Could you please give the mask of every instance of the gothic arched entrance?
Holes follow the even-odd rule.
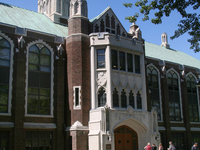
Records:
[[[124,125],[119,127],[114,130],[115,136],[115,150],[138,150],[138,136],[136,132],[132,129],[129,127]]]

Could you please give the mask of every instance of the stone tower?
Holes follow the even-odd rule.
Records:
[[[70,16],[68,20],[68,36],[66,39],[66,44],[67,64],[68,98],[69,108],[67,116],[70,116],[67,118],[68,124],[68,134],[72,139],[72,150],[87,150],[88,136],[89,131],[88,126],[90,106],[91,106],[90,97],[90,63],[89,32],[88,27],[89,29],[89,20],[87,17],[87,0],[71,0],[70,5]]]
[[[38,11],[39,13],[43,13],[47,16],[53,21],[57,23],[66,24],[67,24],[67,20],[69,17],[69,12],[70,0],[38,0]]]

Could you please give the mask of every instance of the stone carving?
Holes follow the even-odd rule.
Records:
[[[98,86],[104,86],[106,84],[107,80],[107,76],[106,72],[98,72],[97,75],[97,81],[96,79]]]

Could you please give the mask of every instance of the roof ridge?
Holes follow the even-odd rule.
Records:
[[[103,15],[107,10],[111,9],[111,7],[109,5],[107,8],[103,10],[100,14],[90,20],[90,22],[94,22],[95,21]]]
[[[1,2],[0,1],[0,6],[2,3],[2,5],[10,7],[14,7],[22,9],[33,12],[39,14],[43,14],[32,10],[31,10],[17,6],[5,3]]]

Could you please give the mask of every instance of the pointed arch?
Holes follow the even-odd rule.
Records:
[[[25,106],[25,116],[29,116],[46,117],[46,116],[53,117],[53,101],[54,103],[53,95],[54,91],[53,90],[54,84],[53,80],[54,76],[54,53],[53,48],[50,47],[47,43],[42,40],[37,40],[32,42],[31,42],[27,45],[26,50],[27,48],[26,59],[26,75],[25,84],[26,82],[25,91],[25,101],[26,99]],[[46,99],[45,104],[46,106],[48,102],[49,104],[49,113],[28,113],[28,95],[30,95],[29,82],[29,75],[34,74],[34,69],[37,69],[36,65],[29,62],[31,61],[32,62],[38,61],[34,58],[38,58],[38,56],[44,57],[43,61],[47,59],[49,59],[48,61],[48,65],[46,64],[47,62],[41,62],[37,76],[40,72],[42,75],[37,77],[39,81],[39,77],[40,78],[47,77],[45,81],[49,79],[49,85],[47,84],[48,85],[43,84],[47,90],[43,90],[44,89],[39,87],[38,88],[36,91],[38,90],[42,90],[46,92],[47,93],[49,93],[49,100]],[[35,59],[29,60],[29,53],[35,55],[33,56],[37,56],[33,58]],[[29,67],[32,67],[33,71],[33,73],[32,74],[29,70]],[[39,53],[34,51],[37,49],[39,50]],[[42,78],[40,81],[43,81]],[[31,89],[34,90],[36,89]]]
[[[150,92],[151,90],[151,107],[154,107],[156,109],[158,117],[157,117],[159,122],[160,121],[162,120],[162,108],[161,91],[160,74],[160,72],[158,68],[154,65],[152,63],[148,65],[147,64],[146,70],[147,68],[148,83],[149,87],[148,85]]]
[[[100,87],[98,91],[98,107],[102,107],[106,105],[107,101],[106,90],[104,87]]]
[[[169,109],[170,121],[182,121],[182,106],[180,83],[180,77],[179,73],[174,69],[172,68],[168,70],[167,69],[166,75],[168,88],[169,102]]]
[[[0,73],[1,75],[3,74],[5,76],[1,76],[1,77],[0,84],[2,90],[5,98],[6,97],[7,97],[5,101],[4,102],[4,106],[2,106],[2,111],[0,111],[0,114],[3,115],[11,115],[11,110],[12,104],[11,99],[12,101],[12,91],[13,85],[12,87],[13,75],[13,66],[14,60],[13,62],[14,52],[14,44],[12,40],[6,35],[0,31],[0,47],[3,47],[2,51],[0,51],[0,63],[1,61],[0,69]],[[2,81],[3,83],[3,85],[1,85]],[[6,77],[6,81],[5,79]]]
[[[197,79],[195,75],[191,72],[189,72],[186,76],[187,90],[188,100],[189,114],[190,122],[199,122],[200,118],[198,117],[200,117],[199,110],[199,96],[198,89],[195,85],[195,83]]]

